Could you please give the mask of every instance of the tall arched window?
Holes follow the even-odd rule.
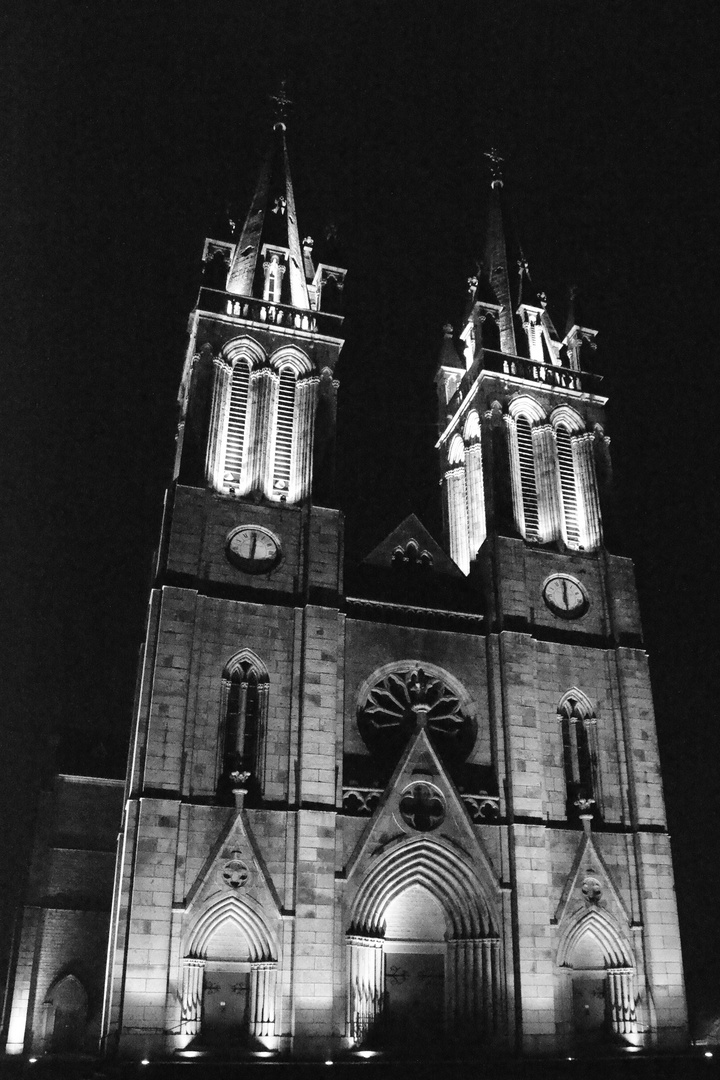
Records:
[[[539,540],[539,508],[535,460],[531,424],[525,416],[519,416],[516,420],[516,433],[523,515],[524,519],[524,535],[526,540]]]
[[[296,371],[290,367],[283,367],[280,371],[277,405],[277,417],[273,466],[273,491],[287,496],[291,483],[296,387]]]
[[[578,494],[571,433],[565,426],[558,426],[555,431],[561,498],[563,511],[564,529],[564,540],[568,547],[578,549],[581,545],[580,518],[580,509],[578,501]]]
[[[247,362],[239,360],[233,370],[231,383],[224,466],[223,471],[223,488],[229,490],[240,485],[244,456],[248,398],[248,391],[250,370]]]
[[[222,794],[228,794],[233,784],[233,774],[249,774],[242,782],[252,794],[261,794],[263,784],[263,748],[266,725],[269,684],[267,674],[257,659],[245,653],[234,660],[226,669],[223,685],[224,735],[223,744],[223,756],[220,788]]]
[[[597,753],[597,722],[590,702],[579,690],[568,691],[558,706],[558,718],[562,728],[563,755],[567,797],[567,818],[575,818],[582,812],[597,812],[598,788]]]

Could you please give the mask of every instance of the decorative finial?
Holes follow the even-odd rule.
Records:
[[[502,171],[501,167],[504,162],[497,149],[492,147],[489,152],[485,152],[484,155],[489,161],[492,180],[491,179],[491,188],[503,187]]]
[[[282,78],[278,92],[279,93],[270,95],[270,100],[274,103],[275,115],[275,121],[273,125],[273,130],[281,129],[286,131],[286,126],[285,122],[287,118],[289,106],[293,104],[292,100],[286,95],[286,80]]]

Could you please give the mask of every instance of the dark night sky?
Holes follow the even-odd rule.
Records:
[[[43,6],[31,0],[2,35],[9,55],[0,92],[2,113],[9,121],[2,162],[5,313],[0,439],[4,503],[2,780],[6,826],[0,835],[0,863],[14,885],[22,879],[35,788],[55,768],[123,773],[150,566],[172,454],[176,393],[204,242],[228,203],[243,217],[269,130],[267,96],[285,73],[294,106],[289,133],[300,228],[319,239],[334,222],[348,267],[346,346],[341,358],[337,502],[346,513],[350,549],[362,555],[412,509],[437,533],[440,501],[434,445],[434,370],[444,321],[461,316],[465,281],[480,247],[487,183],[483,151],[496,142],[506,159],[506,185],[533,276],[546,290],[556,323],[564,326],[568,284],[581,287],[582,321],[599,330],[596,367],[605,377],[614,463],[625,525],[622,550],[635,559],[652,670],[691,1005],[696,1016],[720,1012],[717,837],[719,833],[715,554],[718,521],[717,316],[718,161],[711,3],[662,0],[649,4],[602,0],[509,0],[438,4],[310,2],[302,4],[62,3]],[[10,903],[0,910],[6,939]]]

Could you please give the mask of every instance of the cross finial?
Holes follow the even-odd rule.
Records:
[[[286,93],[286,81],[283,77],[277,94],[271,94],[270,99],[274,104],[275,116],[274,129],[280,128],[285,130],[285,123],[288,113],[288,109],[293,103]]]
[[[502,171],[501,167],[505,159],[501,157],[497,149],[493,147],[488,151],[483,154],[489,161],[492,180],[491,181],[491,187],[503,187]]]

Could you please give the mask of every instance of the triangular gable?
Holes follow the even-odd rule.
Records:
[[[613,877],[601,855],[591,833],[583,833],[580,840],[572,867],[564,886],[552,923],[559,924],[574,898],[578,907],[583,899],[582,884],[586,878],[596,879],[607,894],[615,903],[617,912],[623,916],[627,924],[632,924],[629,915],[614,882]]]
[[[203,904],[211,897],[221,893],[235,894],[240,898],[247,896],[258,902],[263,909],[281,914],[280,900],[255,842],[244,810],[230,815],[186,897],[185,906],[187,911],[193,906]]]
[[[369,861],[392,846],[423,836],[450,846],[483,871],[496,890],[500,888],[499,879],[480,837],[473,827],[464,804],[453,782],[431,744],[425,728],[418,728],[410,740],[371,818],[346,866],[346,877],[349,881],[362,874]],[[436,826],[425,831],[419,831],[411,824],[414,814],[414,801],[418,803],[418,817],[423,825],[427,825],[427,815],[420,800],[414,797],[425,793],[417,785],[439,797],[435,806],[429,806],[430,822],[434,811],[442,818]]]
[[[397,548],[405,549],[411,541],[415,541],[421,553],[426,550],[431,557],[433,570],[438,573],[463,578],[463,573],[422,524],[413,512],[367,555],[361,565],[391,567],[393,554]]]

